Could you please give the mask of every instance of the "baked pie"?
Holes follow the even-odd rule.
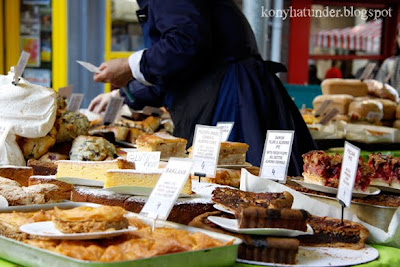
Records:
[[[138,151],[152,152],[153,151],[161,151],[161,158],[178,157],[184,157],[186,154],[186,148],[187,140],[182,138],[175,137],[171,135],[164,133],[156,133],[152,135],[142,135],[137,138],[136,142]]]
[[[126,212],[123,208],[114,206],[104,206],[96,207],[83,206],[66,210],[59,209],[58,207],[54,207],[54,214],[52,220],[56,228],[63,233],[81,233],[98,232],[125,229],[128,227],[128,220],[124,216]]]

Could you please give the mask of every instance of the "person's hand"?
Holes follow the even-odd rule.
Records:
[[[110,101],[112,97],[120,97],[119,90],[114,90],[109,93],[103,93],[95,97],[91,102],[88,109],[90,110],[88,111],[92,111],[99,114],[100,113],[106,110],[107,106]]]
[[[100,73],[96,73],[93,78],[95,82],[111,83],[112,87],[119,88],[125,86],[133,77],[131,70],[129,66],[128,58],[121,58],[117,59],[113,59],[103,63],[99,67]]]

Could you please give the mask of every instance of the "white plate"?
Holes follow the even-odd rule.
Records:
[[[229,231],[245,234],[263,235],[276,236],[290,236],[290,237],[302,235],[313,235],[313,230],[311,226],[307,225],[307,231],[305,232],[297,230],[278,228],[241,228],[243,229],[238,228],[238,221],[235,219],[229,219],[216,216],[208,216],[208,220],[212,222]]]
[[[5,208],[9,206],[9,204],[6,198],[0,195],[0,208]]]
[[[249,264],[269,266],[316,266],[320,267],[329,266],[351,266],[369,262],[374,260],[379,257],[379,252],[374,248],[368,245],[366,245],[364,249],[356,250],[339,248],[319,247],[306,247],[300,246],[299,251],[297,257],[297,264],[293,265],[289,265],[272,263],[267,263],[254,261],[250,261],[241,259],[237,259],[238,262]]]
[[[299,180],[292,180],[292,181],[297,183],[302,186],[309,189],[326,193],[335,194],[337,194],[338,190],[337,188],[329,187],[311,183],[309,183]],[[381,190],[375,187],[368,187],[366,191],[365,192],[356,190],[353,190],[353,197],[364,197],[372,195],[376,195],[380,193]]]
[[[86,233],[64,234],[56,229],[52,221],[43,221],[45,222],[40,222],[25,224],[20,227],[20,231],[33,235],[40,236],[52,239],[59,239],[80,240],[95,239],[108,238],[118,236],[138,229],[130,226],[126,229],[111,231],[100,232]]]
[[[81,185],[99,187],[103,187],[104,185],[104,181],[94,180],[81,178],[69,177],[57,177],[56,179],[69,184],[77,185]]]
[[[229,214],[233,214],[234,215],[235,213],[229,210],[218,204],[214,204],[213,207],[218,210]]]
[[[149,196],[151,193],[153,189],[153,188],[146,187],[132,186],[117,186],[113,187],[103,188],[106,190],[111,191],[115,193],[132,195],[145,196]],[[179,196],[179,197],[183,197],[190,198],[197,197],[197,195],[195,194],[187,195],[189,194],[182,194],[182,192]]]
[[[380,190],[384,192],[396,193],[400,193],[400,189],[384,185],[385,184],[381,184],[384,182],[377,182],[380,184],[375,184],[373,180],[371,183],[374,187],[381,189]]]

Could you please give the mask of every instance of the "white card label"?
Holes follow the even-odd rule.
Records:
[[[11,126],[7,124],[1,124],[0,127],[0,148],[1,150],[4,146],[5,141],[9,132],[11,128]]]
[[[345,142],[344,152],[343,157],[341,168],[337,198],[344,203],[346,207],[349,207],[351,203],[353,189],[356,177],[358,166],[359,161],[360,149],[348,142]]]
[[[360,75],[360,80],[369,79],[377,64],[375,63],[368,63],[363,72],[361,76]]]
[[[154,219],[158,219],[165,220],[167,219],[172,208],[190,174],[190,170],[192,167],[193,162],[191,160],[178,158],[170,158],[170,159],[164,171],[161,175],[157,183],[140,213]]]
[[[286,180],[287,172],[289,164],[292,146],[294,135],[294,131],[288,131],[268,130],[264,148],[261,165],[260,177],[268,179],[277,180],[284,183]]]
[[[75,61],[91,72],[96,73],[100,73],[100,72],[99,68],[90,63],[82,61],[77,61],[79,60]]]
[[[216,126],[216,127],[221,128],[222,131],[221,142],[223,142],[227,141],[229,137],[231,132],[234,125],[234,122],[218,122]]]
[[[132,152],[128,151],[127,156],[127,160],[135,163],[135,169],[139,171],[149,171],[158,170],[158,168],[160,160],[160,156],[161,152],[160,151],[152,152]]]
[[[112,97],[108,105],[104,116],[103,123],[104,124],[112,124],[116,119],[123,104],[124,100],[124,98],[120,97]]]
[[[60,87],[58,90],[58,94],[62,97],[66,99],[69,99],[72,93],[73,89],[73,85],[69,85],[65,87]]]
[[[14,71],[14,80],[15,84],[18,84],[19,77],[21,76],[24,71],[30,56],[30,53],[26,52],[27,51],[22,51],[22,52],[19,59],[15,70]]]
[[[206,175],[208,177],[215,177],[216,169],[217,166],[220,148],[221,133],[221,129],[213,126],[196,125],[192,150],[192,158],[194,162],[192,170],[192,173],[198,173]]]
[[[76,112],[80,109],[83,98],[84,95],[79,93],[72,93],[68,101],[67,107],[67,111],[71,111]]]

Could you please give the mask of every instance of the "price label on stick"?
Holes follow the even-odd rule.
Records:
[[[291,152],[294,135],[294,131],[290,131],[268,130],[267,133],[262,159],[261,165],[260,178],[264,178],[268,179],[277,180],[283,183],[286,181],[287,172],[290,159]]]
[[[99,68],[90,63],[82,61],[77,61],[79,60],[75,61],[91,72],[96,73],[100,73],[100,72]]]
[[[158,170],[158,168],[160,160],[160,156],[161,152],[159,151],[155,151],[157,152],[128,152],[127,155],[127,160],[135,163],[135,169],[139,171],[149,171]]]
[[[362,80],[369,79],[372,73],[376,66],[376,63],[368,63],[363,72],[360,78],[360,80]]]
[[[72,93],[68,101],[67,110],[67,111],[71,111],[76,112],[80,109],[83,98],[84,95],[79,93]]]
[[[316,118],[317,117],[324,114],[325,110],[327,109],[329,105],[331,105],[333,101],[331,100],[325,100],[320,106],[315,113]]]
[[[170,158],[170,159],[164,171],[161,175],[157,183],[140,213],[154,219],[158,219],[165,220],[167,219],[172,208],[182,189],[188,178],[193,164],[192,160],[187,159],[175,158]]]
[[[321,124],[325,125],[326,124],[330,121],[338,114],[339,114],[339,110],[336,108],[331,109],[321,120],[320,123]]]
[[[108,105],[104,116],[103,123],[104,125],[108,125],[113,123],[116,119],[123,104],[124,100],[124,98],[120,97],[112,97]]]
[[[223,142],[227,141],[229,137],[231,132],[234,125],[234,122],[218,122],[216,126],[216,127],[221,128],[222,131],[221,142]]]
[[[30,56],[30,53],[24,51],[23,50],[18,61],[17,65],[14,70],[14,83],[15,85],[18,84],[19,80],[20,75],[21,76],[25,69]]]
[[[353,189],[356,177],[358,166],[359,161],[360,149],[348,142],[345,142],[344,152],[343,157],[340,176],[337,197],[346,207],[349,207],[351,203]]]
[[[192,171],[195,175],[202,174],[208,177],[215,177],[216,169],[217,166],[220,148],[221,133],[221,129],[213,126],[196,125],[192,150],[192,158],[194,162],[193,166]]]
[[[62,97],[66,99],[69,99],[72,93],[73,89],[73,85],[69,85],[65,87],[60,87],[58,90],[58,94]]]

